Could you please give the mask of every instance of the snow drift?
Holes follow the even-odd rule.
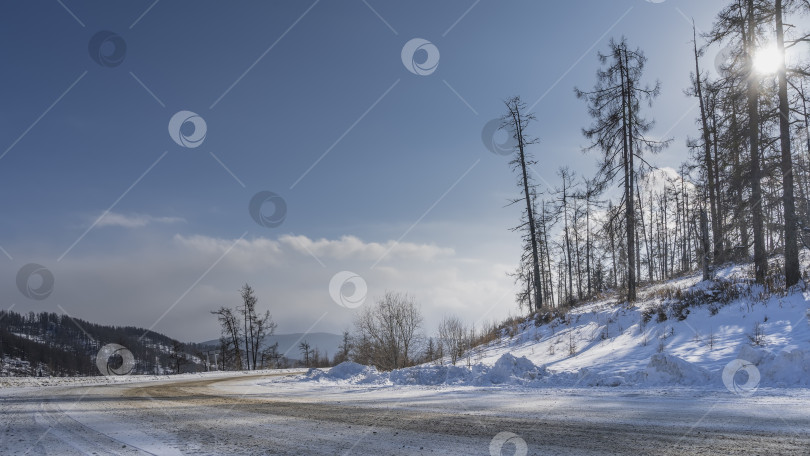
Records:
[[[388,372],[379,372],[375,368],[351,362],[345,362],[328,370],[312,369],[300,379],[307,381],[314,381],[325,383],[395,385],[418,385],[435,386],[439,385],[474,386],[509,385],[530,386],[549,374],[546,369],[538,366],[525,357],[518,358],[506,352],[491,366],[479,363],[468,367],[448,365],[425,365],[399,369]]]
[[[660,353],[652,356],[648,365],[644,372],[646,382],[652,384],[670,384],[693,385],[702,385],[708,383],[712,378],[712,374],[705,369],[696,366],[675,356]]]
[[[772,353],[764,349],[743,345],[738,353],[737,358],[751,363],[757,367],[761,377],[760,384],[769,385],[782,388],[790,386],[810,386],[810,352],[798,349],[776,353]]]

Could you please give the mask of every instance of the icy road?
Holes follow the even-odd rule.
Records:
[[[326,386],[302,382],[290,382],[266,375],[230,375],[120,384],[0,388],[0,454],[64,455],[77,454],[275,454],[308,455],[364,454],[383,455],[445,454],[474,455],[660,454],[667,455],[706,454],[749,455],[810,454],[810,392],[804,390],[761,391],[748,398],[723,392],[688,389],[575,388],[562,390],[553,388],[391,387]]]

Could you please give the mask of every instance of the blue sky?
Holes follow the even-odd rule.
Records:
[[[276,316],[280,333],[311,330],[338,332],[350,324],[354,311],[333,304],[328,291],[329,278],[341,270],[352,270],[368,282],[369,302],[388,288],[411,292],[422,304],[431,332],[439,315],[458,312],[473,322],[517,312],[505,272],[513,267],[519,251],[518,235],[508,232],[519,212],[502,206],[517,192],[506,158],[490,153],[481,142],[482,126],[503,112],[503,99],[520,94],[538,116],[530,132],[541,140],[532,150],[539,160],[536,177],[554,184],[556,168],[567,164],[580,173],[590,174],[594,157],[583,155],[581,129],[589,123],[584,103],[574,97],[573,87],[591,88],[598,65],[595,52],[605,49],[610,38],[624,35],[648,54],[648,81],[661,80],[663,93],[649,114],[657,120],[656,134],[674,137],[673,146],[653,160],[661,166],[677,167],[685,158],[685,136],[693,134],[694,102],[683,95],[691,66],[689,17],[694,16],[700,29],[707,30],[720,3],[695,0],[538,1],[283,1],[249,2],[175,1],[90,2],[66,1],[5,1],[0,8],[0,56],[5,68],[0,77],[0,175],[5,189],[0,198],[5,215],[0,225],[3,308],[66,313],[93,321],[151,327],[187,341],[216,337],[218,329],[207,310],[238,303],[237,289],[246,280],[257,286],[260,302]],[[52,295],[41,302],[24,297],[14,284],[18,269],[32,261],[50,269],[56,279]],[[407,71],[400,56],[404,44],[415,37],[430,41],[441,52],[437,69],[424,77]],[[199,148],[183,148],[168,135],[169,118],[183,109],[204,118],[208,130]],[[273,191],[285,200],[288,211],[282,225],[270,229],[254,222],[247,208],[251,197],[259,191]],[[88,42],[103,29],[115,33],[127,44],[123,62],[111,68],[90,58]],[[713,66],[714,49],[703,59],[707,70]]]

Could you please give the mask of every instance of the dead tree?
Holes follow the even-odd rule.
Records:
[[[599,174],[601,180],[605,182],[612,181],[621,173],[621,183],[624,189],[623,200],[625,218],[627,266],[627,300],[633,302],[636,298],[636,231],[635,188],[636,160],[644,164],[642,153],[644,149],[654,152],[660,151],[669,141],[658,142],[647,139],[644,135],[654,124],[640,116],[640,107],[642,100],[650,104],[660,94],[660,82],[651,87],[641,85],[646,58],[640,49],[629,51],[626,40],[610,41],[610,54],[599,54],[601,65],[608,65],[597,72],[597,82],[593,91],[587,92],[575,89],[576,97],[587,99],[589,112],[595,123],[582,134],[593,142],[587,150],[598,149],[603,153]]]
[[[697,45],[697,39],[695,26],[693,20],[693,43],[695,66],[695,72],[693,82],[694,95],[698,98],[700,110],[701,128],[704,152],[703,158],[706,175],[707,190],[709,198],[712,229],[713,247],[712,254],[715,264],[722,263],[722,239],[715,174],[715,165],[712,159],[712,144],[711,131],[709,125],[709,117],[706,100],[704,98],[702,81],[703,77],[700,68],[699,60],[701,55]]]
[[[519,97],[514,97],[504,102],[508,112],[502,118],[502,127],[510,131],[517,144],[515,158],[510,162],[515,170],[519,173],[519,183],[523,191],[523,198],[514,201],[525,201],[526,209],[525,208],[526,222],[523,226],[528,231],[531,246],[532,262],[532,280],[535,307],[540,308],[544,302],[539,281],[541,276],[540,272],[538,243],[537,238],[534,211],[535,206],[533,196],[533,192],[527,168],[531,164],[525,147],[537,141],[529,138],[524,132],[530,121],[536,119],[533,115],[525,112],[526,106]]]
[[[232,360],[234,368],[242,369],[242,359],[239,340],[241,331],[235,314],[232,309],[223,306],[219,309],[210,313],[216,315],[221,327],[222,338],[220,339],[223,350],[223,368],[226,359]]]

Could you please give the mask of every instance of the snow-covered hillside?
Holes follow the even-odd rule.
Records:
[[[440,362],[389,372],[379,372],[373,368],[350,363],[341,364],[330,371],[313,370],[300,380],[322,383],[456,385],[487,386],[501,384],[528,386],[636,386],[689,385],[731,389],[743,393],[762,388],[810,386],[810,330],[808,305],[810,292],[796,289],[788,293],[766,293],[762,286],[751,285],[745,278],[743,265],[718,270],[714,281],[701,282],[698,274],[647,287],[640,294],[641,299],[634,305],[619,302],[616,296],[571,309],[566,316],[539,326],[527,320],[512,331],[504,330],[500,339],[475,349],[452,367]]]

